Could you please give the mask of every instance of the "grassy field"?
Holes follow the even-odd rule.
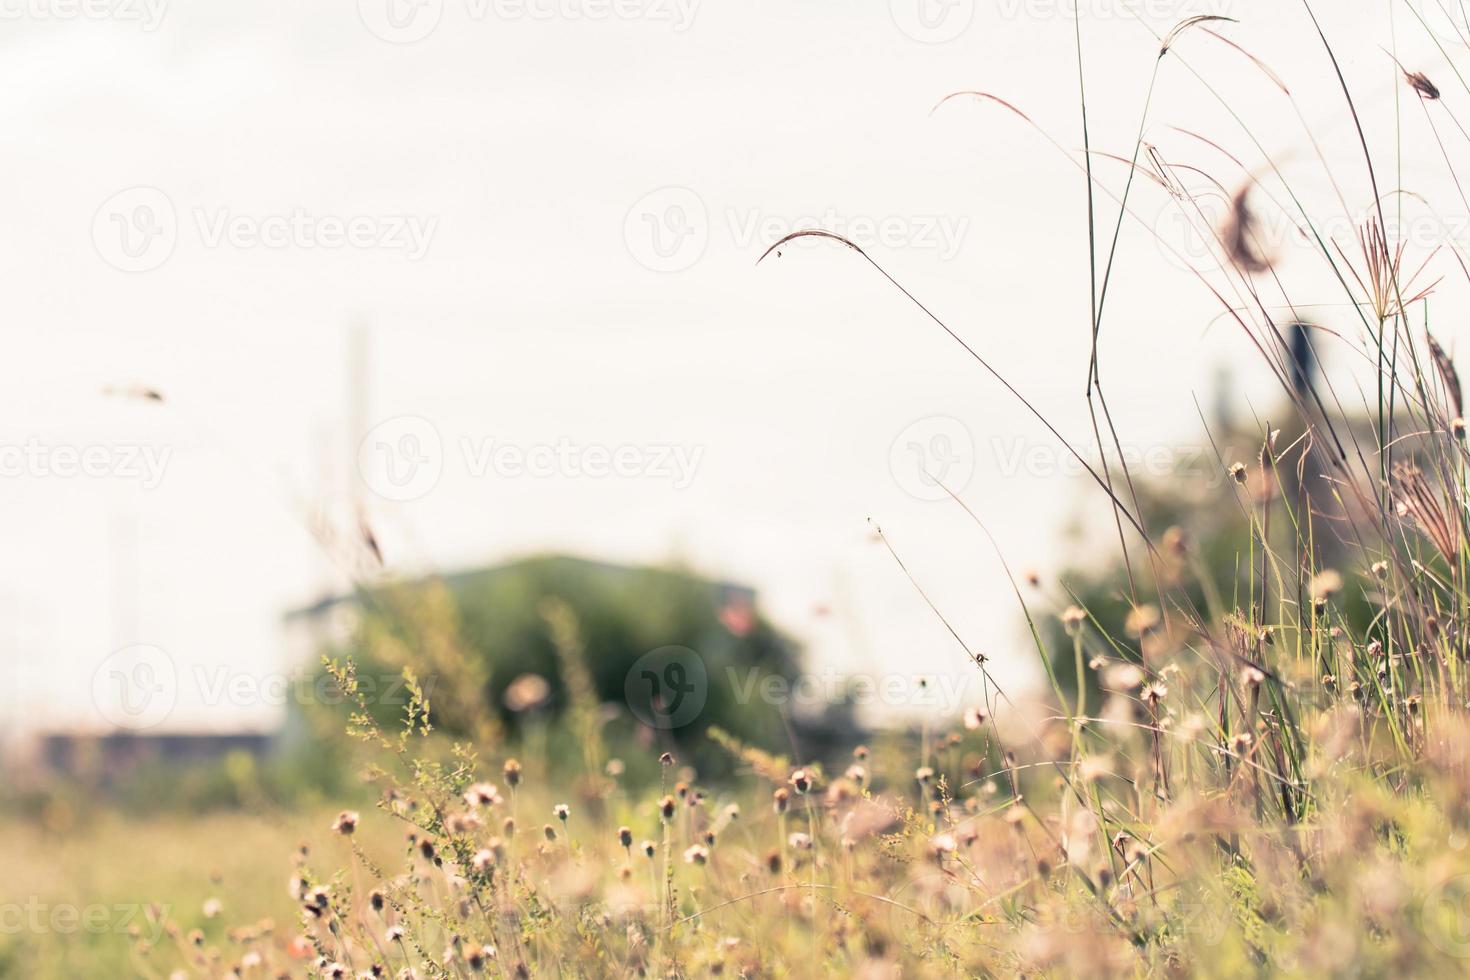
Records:
[[[845,773],[826,773],[735,746],[748,771],[737,787],[702,787],[670,759],[666,792],[626,792],[614,776],[566,781],[564,797],[523,766],[514,792],[501,765],[489,765],[495,785],[431,767],[420,774],[455,780],[459,793],[402,789],[380,810],[130,819],[110,814],[60,833],[10,825],[2,833],[8,895],[25,905],[6,922],[2,972],[11,977],[380,975],[1083,976],[1152,975],[1459,976],[1470,959],[1467,787],[1458,749],[1470,730],[1446,720],[1413,767],[1388,766],[1380,779],[1367,771],[1395,754],[1388,732],[1376,748],[1349,711],[1314,715],[1303,781],[1281,779],[1269,752],[1220,746],[1199,720],[1187,717],[1156,746],[1150,727],[1089,738],[1090,750],[1071,754],[1060,737],[1044,755],[1025,733],[964,726],[932,734],[926,766],[914,741],[897,738],[857,752]],[[1119,709],[1149,702],[1117,690],[1099,716],[1125,725]],[[1181,677],[1167,699],[1193,698]]]
[[[162,954],[134,955],[138,946],[130,934],[158,940],[165,955],[171,945],[147,907],[157,904],[184,933],[200,928],[211,944],[223,941],[226,920],[241,924],[271,917],[285,930],[293,926],[297,911],[287,891],[291,854],[299,843],[321,837],[320,828],[329,825],[333,814],[300,813],[127,816],[104,807],[80,825],[67,822],[49,832],[33,822],[0,821],[0,852],[5,855],[4,905],[8,916],[0,936],[0,974],[18,977],[82,977],[148,974],[167,976],[173,967]],[[210,919],[203,910],[210,899],[221,900],[226,913]]]

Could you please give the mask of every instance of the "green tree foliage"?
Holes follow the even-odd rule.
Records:
[[[646,742],[691,747],[714,724],[756,744],[772,743],[782,730],[775,707],[754,696],[741,703],[741,692],[758,689],[748,680],[771,674],[790,679],[796,671],[796,648],[756,612],[750,591],[704,579],[679,569],[626,567],[549,555],[494,568],[395,585],[358,596],[365,614],[350,651],[366,676],[411,665],[428,688],[436,729],[451,735],[514,736],[541,725],[583,732],[586,719],[567,716],[595,697],[602,723]],[[628,676],[643,655],[668,646],[690,649],[704,667],[703,708],[675,728],[652,730],[637,719],[640,698],[628,698]],[[527,676],[547,681],[545,702],[529,708],[523,705]],[[647,691],[635,677],[634,690],[646,699]]]

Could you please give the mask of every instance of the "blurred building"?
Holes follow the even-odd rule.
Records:
[[[257,756],[269,753],[279,736],[271,732],[135,732],[119,730],[105,733],[73,732],[41,733],[26,739],[18,745],[12,765],[33,775],[64,774],[95,786],[108,787],[124,781],[142,766],[155,764],[182,766],[215,761],[238,751]]]

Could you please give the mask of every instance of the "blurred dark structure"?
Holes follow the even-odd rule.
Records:
[[[109,788],[126,780],[144,766],[165,765],[182,767],[217,761],[239,751],[259,756],[269,753],[276,743],[276,734],[261,732],[250,733],[176,732],[159,733],[115,731],[96,734],[70,732],[41,734],[34,740],[35,764],[45,772],[70,776],[92,785]]]
[[[1299,397],[1310,403],[1312,383],[1316,370],[1317,358],[1310,336],[1311,325],[1301,322],[1295,322],[1290,325],[1288,342],[1293,386]]]

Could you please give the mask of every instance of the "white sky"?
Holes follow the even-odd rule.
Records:
[[[370,421],[425,418],[444,444],[443,474],[429,494],[401,503],[374,498],[371,511],[393,568],[448,570],[550,549],[633,563],[680,558],[709,574],[752,584],[775,619],[808,646],[814,670],[975,678],[957,647],[867,528],[874,518],[954,626],[1013,683],[1031,677],[1032,663],[1004,577],[984,537],[954,505],[911,496],[912,468],[890,466],[890,448],[954,431],[965,500],[991,527],[1014,568],[1059,569],[1065,520],[1107,518],[1102,499],[1075,479],[1008,463],[1021,450],[1056,453],[1055,441],[978,366],[852,252],[800,243],[756,269],[770,235],[813,219],[841,232],[885,222],[893,233],[869,252],[985,355],[1080,445],[1091,442],[1082,392],[1088,337],[1084,186],[1075,168],[1040,137],[995,105],[933,103],[956,89],[988,89],[1016,103],[1069,147],[1080,145],[1072,23],[1042,0],[928,1],[949,41],[923,44],[910,1],[707,0],[694,6],[622,0],[649,16],[590,18],[575,3],[532,3],[543,19],[474,0],[428,1],[438,26],[412,45],[381,40],[386,6],[175,0],[148,31],[139,5],[110,0],[111,18],[67,17],[67,0],[3,0],[0,12],[0,154],[5,160],[0,445],[135,446],[170,454],[162,481],[7,473],[0,510],[0,642],[16,671],[14,718],[45,725],[98,721],[92,680],[113,651],[139,642],[165,649],[181,679],[171,726],[256,724],[271,707],[212,700],[196,680],[282,670],[281,611],[315,597],[332,578],[300,522],[301,502],[352,477],[345,336],[350,323],[368,324],[372,338]],[[1233,392],[1273,404],[1265,369],[1210,298],[1135,226],[1125,228],[1102,344],[1118,428],[1136,449],[1200,440],[1193,395],[1209,406],[1218,365],[1233,364]],[[1160,34],[1189,13],[1225,12],[1242,20],[1221,30],[1273,66],[1292,89],[1354,209],[1372,198],[1335,79],[1300,5],[1282,0],[1187,2],[1089,0],[1084,27],[1094,145],[1128,154]],[[1436,78],[1457,111],[1466,97],[1404,3],[1318,0],[1391,186],[1394,80],[1386,54],[1392,6],[1402,58]],[[473,476],[458,447],[470,444],[680,447],[700,464],[687,488],[661,477]],[[1313,199],[1331,200],[1287,102],[1242,56],[1195,32],[1176,52],[1212,81]],[[1240,172],[1170,124],[1206,133],[1253,168],[1263,157],[1175,57],[1165,63],[1146,135],[1169,159],[1208,168],[1234,189]],[[251,228],[296,211],[315,219],[368,219],[368,234],[406,215],[429,233],[424,251],[254,243]],[[175,215],[175,247],[155,269],[123,272],[112,212],[161,195]],[[1406,181],[1444,213],[1463,215],[1417,105],[1405,101]],[[1315,263],[1290,257],[1297,301],[1340,302]],[[695,235],[661,272],[648,220],[680,228],[679,204]],[[102,387],[139,383],[166,393],[163,407],[102,397]],[[1170,222],[1165,195],[1141,183],[1138,210]],[[234,242],[212,238],[218,221],[243,220]],[[1100,160],[1103,182],[1121,189],[1122,166]],[[1462,137],[1444,122],[1440,132],[1462,158]]]

